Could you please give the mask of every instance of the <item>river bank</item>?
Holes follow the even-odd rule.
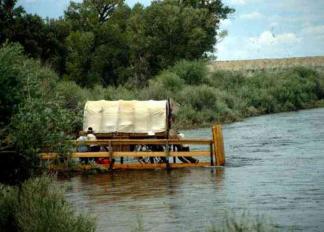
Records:
[[[174,103],[175,127],[183,129],[209,127],[215,122],[226,123],[238,121],[248,117],[267,114],[319,107],[324,105],[324,73],[305,67],[297,67],[274,70],[256,70],[252,72],[226,71],[220,70],[209,72],[204,62],[198,61],[191,62],[187,61],[182,61],[162,72],[157,76],[151,79],[147,85],[139,86],[127,85],[115,87],[111,86],[107,87],[97,86],[93,88],[82,88],[74,83],[65,81],[58,83],[58,91],[65,101],[65,105],[74,111],[82,112],[86,100],[122,100],[159,100],[171,98]],[[82,113],[80,115],[78,124],[82,125]]]

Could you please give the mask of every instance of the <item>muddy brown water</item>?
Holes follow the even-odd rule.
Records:
[[[96,217],[97,225],[97,231],[133,231],[137,224],[142,224],[145,231],[206,231],[212,224],[216,225],[222,222],[226,212],[238,213],[247,212],[252,217],[256,215],[262,215],[271,220],[279,230],[306,231],[324,231],[324,108],[288,113],[283,113],[251,118],[224,126],[223,130],[224,134],[226,154],[226,166],[222,168],[192,168],[172,170],[130,171],[116,172],[112,174],[106,174],[86,176],[78,176],[60,181],[67,187],[66,198],[81,212],[87,212]],[[210,137],[211,132],[209,128],[192,130],[184,132],[187,137]]]

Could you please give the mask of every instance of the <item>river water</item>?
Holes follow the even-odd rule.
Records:
[[[81,212],[87,212],[96,217],[98,231],[132,231],[138,223],[143,225],[145,231],[205,231],[208,227],[221,223],[226,213],[230,212],[236,214],[247,213],[252,217],[256,215],[262,215],[274,223],[279,230],[305,231],[324,231],[324,108],[288,113],[283,113],[250,118],[240,122],[225,125],[223,129],[226,153],[226,166],[222,168],[190,168],[173,170],[169,172],[164,170],[138,171],[127,171],[88,176],[79,176],[63,181],[68,188],[66,195],[68,200]],[[184,132],[187,137],[211,137],[211,129],[198,129]]]

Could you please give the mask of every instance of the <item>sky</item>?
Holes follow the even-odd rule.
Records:
[[[231,14],[228,19],[221,21],[220,30],[225,30],[229,33],[222,41],[215,46],[215,55],[218,60],[237,60],[248,59],[271,58],[299,57],[306,56],[324,56],[324,0],[223,0],[223,3],[235,9],[235,13]],[[19,0],[18,4],[22,5],[28,13],[34,13],[39,15],[44,18],[57,18],[62,16],[70,1],[71,0]],[[137,1],[146,6],[150,4],[150,0],[126,0],[127,5],[133,6]]]

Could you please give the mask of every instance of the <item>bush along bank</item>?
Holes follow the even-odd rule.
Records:
[[[62,189],[56,184],[52,178],[44,176],[42,177],[32,178],[22,183],[20,187],[13,187],[5,186],[0,184],[0,225],[1,231],[41,232],[45,231],[52,232],[59,232],[63,231],[76,232],[94,232],[96,227],[94,219],[88,216],[75,213],[71,205],[64,199],[64,195]]]
[[[209,126],[216,121],[224,123],[240,120],[247,117],[265,114],[291,111],[324,105],[319,103],[324,97],[324,74],[315,71],[306,67],[297,67],[273,71],[254,71],[253,73],[224,71],[221,70],[210,73],[203,61],[180,61],[168,69],[161,72],[147,83],[140,86],[127,85],[115,87],[110,86],[106,88],[99,86],[90,89],[86,88],[82,88],[72,82],[60,82],[60,92],[64,99],[66,105],[75,107],[75,111],[81,111],[85,101],[90,99],[95,100],[103,99],[110,100],[117,100],[121,99],[128,100],[136,99],[141,100],[150,100],[148,99],[160,100],[170,98],[178,105],[176,115],[176,127],[181,128],[189,128]],[[73,95],[70,93],[73,88]]]
[[[188,85],[183,87],[179,94],[174,97],[177,102],[183,105],[178,114],[178,127],[206,126],[215,121],[224,122],[233,122],[251,116],[288,111],[292,111],[316,106],[316,103],[323,98],[324,88],[324,76],[310,69],[303,67],[297,67],[291,69],[272,72],[261,71],[243,75],[244,74],[238,72],[220,71],[214,72],[202,77],[202,82],[198,85],[193,86]]]

